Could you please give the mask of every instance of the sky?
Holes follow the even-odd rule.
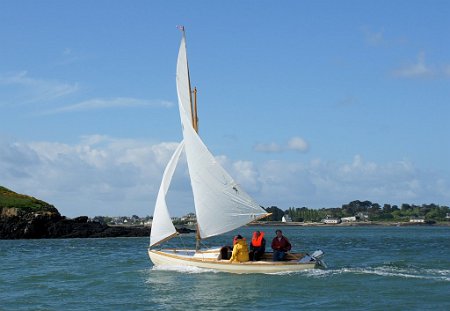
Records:
[[[382,204],[450,204],[450,18],[450,2],[446,1],[169,1],[2,0],[0,6],[0,186],[50,202],[67,217],[106,215],[151,215],[164,168],[182,136],[178,111],[175,78],[176,60],[181,37],[177,25],[185,25],[192,86],[198,89],[200,135],[210,150],[236,180],[262,206],[323,208],[340,206],[354,200],[368,200]],[[172,216],[180,216],[194,210],[186,165],[183,161],[174,177],[168,200]]]

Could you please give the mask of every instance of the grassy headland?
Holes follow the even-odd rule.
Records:
[[[0,185],[0,209],[7,208],[14,208],[26,212],[57,212],[56,208],[52,205],[48,203],[30,196],[22,194],[19,194]]]

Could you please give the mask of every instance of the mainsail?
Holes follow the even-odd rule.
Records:
[[[200,238],[206,238],[227,232],[240,227],[254,220],[266,216],[267,212],[258,205],[231,177],[217,161],[207,148],[192,126],[192,122],[190,88],[189,73],[184,32],[183,34],[177,64],[177,87],[180,115],[182,125],[186,156],[193,194],[199,233]]]
[[[176,83],[178,96],[180,105],[181,103],[185,111],[192,120],[192,102],[190,80],[188,63],[186,51],[186,41],[185,37],[184,28],[183,29],[183,34],[178,55],[177,63],[176,76]]]
[[[178,146],[171,158],[165,169],[156,202],[153,217],[150,239],[150,246],[152,246],[166,240],[177,233],[167,208],[166,197],[174,172],[180,157],[182,151],[184,146],[183,140]]]

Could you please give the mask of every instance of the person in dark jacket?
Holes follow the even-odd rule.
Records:
[[[250,260],[255,261],[259,261],[264,253],[265,253],[265,246],[266,242],[264,238],[264,232],[256,231],[254,231],[250,246]]]
[[[272,246],[273,252],[273,261],[284,261],[286,258],[286,253],[291,250],[291,245],[288,239],[284,236],[283,237],[282,231],[278,229],[277,231],[276,229],[276,236],[272,241],[271,248]]]

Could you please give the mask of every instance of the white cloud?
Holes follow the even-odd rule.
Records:
[[[394,75],[400,77],[410,78],[421,77],[426,77],[430,76],[434,73],[432,69],[427,65],[425,63],[425,55],[422,51],[418,56],[417,58],[417,62],[400,68],[395,70],[394,71]]]
[[[282,151],[282,147],[276,143],[272,142],[273,143],[259,143],[255,145],[253,149],[258,152],[269,153],[277,153]]]
[[[26,71],[9,74],[0,74],[0,105],[25,104],[40,103],[48,105],[50,102],[58,100],[61,102],[61,99],[75,93],[79,90],[78,84],[71,84],[53,80],[38,79],[30,77]],[[40,115],[44,115],[94,110],[116,108],[145,107],[171,107],[174,103],[163,100],[148,100],[126,97],[117,97],[115,98],[96,98],[83,101],[69,105],[51,109],[43,112],[39,112]],[[70,54],[72,52],[68,49],[66,53]]]
[[[438,175],[425,173],[419,170],[409,161],[400,161],[381,164],[364,160],[361,156],[356,155],[350,163],[336,163],[317,160],[313,161],[307,165],[299,165],[294,163],[270,162],[258,173],[262,181],[262,190],[260,194],[261,198],[268,203],[276,197],[282,202],[283,209],[291,206],[336,207],[356,199],[370,200],[381,204],[386,203],[398,204],[405,203],[414,203],[419,204],[433,202],[439,204],[446,204],[450,198],[450,190],[448,181],[450,176],[444,176],[443,172]]]
[[[245,185],[245,189],[248,193],[248,191],[258,191],[260,186],[259,181],[259,173],[253,163],[249,161],[237,161],[233,164],[231,173],[234,179],[238,180],[242,185]]]
[[[433,64],[427,64],[425,61],[425,53],[422,52],[418,54],[416,62],[399,68],[393,71],[393,75],[398,77],[407,78],[424,78],[429,77],[446,78],[450,78],[450,65],[446,64],[437,65]]]
[[[268,143],[259,143],[255,145],[253,149],[257,152],[268,153],[280,153],[286,151],[291,151],[306,152],[309,148],[308,144],[303,138],[299,137],[292,137],[286,144],[282,145],[274,142]]]
[[[53,142],[10,142],[0,141],[0,184],[18,192],[32,195],[55,205],[61,213],[70,217],[82,215],[147,215],[152,213],[163,170],[178,143],[174,142],[153,143],[129,139],[117,139],[107,136],[96,135],[83,137],[75,145]],[[378,163],[365,160],[358,154],[350,162],[338,163],[316,159],[308,163],[270,160],[259,164],[242,160],[231,161],[224,156],[216,157],[239,183],[263,206],[276,205],[284,209],[291,207],[336,207],[357,199],[396,204],[407,203],[427,203],[448,204],[450,197],[450,177],[447,172],[434,173],[421,171],[407,160],[385,163]],[[174,207],[172,215],[181,215],[192,210],[192,195],[185,162],[181,161],[169,192],[169,206]]]
[[[91,137],[83,137],[79,143],[73,145],[50,142],[15,143],[7,142],[0,142],[0,168],[1,184],[13,190],[39,197],[55,205],[65,215],[74,216],[84,214],[127,215],[132,213],[151,214],[154,200],[165,165],[175,149],[177,143],[163,143],[153,144],[143,141],[115,139],[99,135]]]
[[[77,84],[71,84],[53,80],[38,79],[30,77],[26,71],[9,74],[0,74],[0,86],[5,86],[7,87],[0,98],[0,104],[13,104],[17,103],[24,104],[51,101],[68,95],[78,91],[79,88]]]
[[[299,137],[294,137],[289,140],[287,148],[290,150],[294,150],[296,151],[303,152],[307,151],[309,147],[307,143],[303,138]]]
[[[73,112],[80,111],[84,111],[100,109],[115,108],[145,107],[153,107],[157,106],[164,107],[169,107],[173,106],[173,103],[167,101],[161,100],[144,100],[133,98],[121,97],[116,98],[106,99],[94,99],[83,101],[82,102],[58,108],[44,112],[43,114],[52,114]]]
[[[390,36],[390,37],[385,34],[384,27],[378,30],[374,30],[367,26],[360,27],[360,29],[364,37],[364,41],[368,46],[377,47],[389,47],[407,44],[409,40],[405,37],[397,37],[397,38]]]

